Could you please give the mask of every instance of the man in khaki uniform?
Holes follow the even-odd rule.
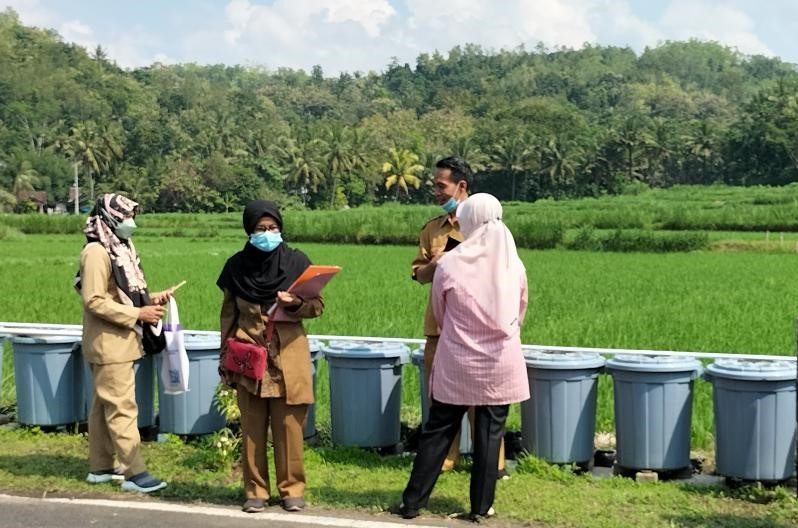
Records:
[[[412,263],[412,278],[422,284],[427,284],[432,282],[437,262],[443,254],[464,240],[456,218],[457,205],[468,197],[473,179],[472,171],[468,163],[460,157],[452,156],[436,162],[436,173],[434,179],[434,192],[436,201],[444,209],[444,214],[434,218],[425,224],[419,235],[419,251]],[[428,299],[424,322],[424,333],[426,337],[424,352],[425,373],[428,383],[432,364],[440,333],[440,329],[432,311],[430,300]],[[460,439],[459,434],[454,440],[442,468],[444,471],[452,469],[459,458],[459,449]],[[509,478],[505,468],[504,445],[502,441],[499,456],[499,478]],[[469,418],[473,430],[474,415],[473,410],[469,410]]]
[[[81,295],[84,306],[82,352],[90,367],[94,383],[94,392],[89,418],[89,472],[86,481],[93,484],[124,479],[122,489],[147,493],[164,488],[166,483],[154,478],[147,472],[139,451],[140,439],[137,424],[133,362],[142,357],[141,322],[157,324],[165,311],[162,306],[171,294],[169,290],[149,296],[136,252],[130,237],[135,227],[134,219],[137,204],[119,195],[106,193],[97,202],[86,224],[87,243],[81,254],[79,278],[76,285]]]

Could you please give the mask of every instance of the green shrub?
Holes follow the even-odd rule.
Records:
[[[623,252],[654,252],[659,253],[692,251],[707,248],[709,243],[709,236],[705,233],[669,233],[640,230],[615,230],[600,241],[602,251]]]

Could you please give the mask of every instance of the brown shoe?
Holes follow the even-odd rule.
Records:
[[[285,511],[292,512],[296,512],[300,511],[305,507],[305,503],[303,497],[287,497],[283,499],[282,506]]]
[[[264,511],[266,504],[266,500],[264,499],[252,498],[254,499],[247,499],[242,507],[242,511],[249,513],[258,513]]]

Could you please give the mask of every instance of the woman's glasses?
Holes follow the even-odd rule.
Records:
[[[267,232],[276,233],[280,233],[280,227],[275,224],[271,225],[259,225],[254,228],[254,232],[259,233]]]

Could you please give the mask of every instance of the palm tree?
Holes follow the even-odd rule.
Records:
[[[673,153],[671,146],[673,133],[668,121],[660,117],[656,117],[653,121],[653,130],[651,134],[647,145],[648,155],[648,176],[647,178],[649,185],[663,184],[665,179],[664,168]]]
[[[550,139],[542,149],[542,163],[541,170],[548,178],[550,184],[557,194],[561,194],[565,189],[573,184],[582,159],[582,151],[574,142],[556,137]]]
[[[35,187],[40,184],[39,174],[28,160],[21,160],[14,171],[12,191],[14,196],[18,199],[23,199],[27,198],[28,193],[35,192]]]
[[[421,178],[417,175],[426,168],[419,163],[419,156],[407,149],[402,148],[398,149],[393,147],[389,149],[389,160],[384,163],[381,171],[385,176],[385,187],[387,191],[394,185],[396,189],[395,199],[399,200],[399,193],[400,189],[405,191],[406,196],[409,196],[409,184],[418,189],[421,184]]]
[[[327,129],[324,142],[324,156],[326,164],[326,169],[328,181],[331,189],[330,198],[330,207],[334,206],[337,189],[337,184],[339,176],[352,168],[353,163],[352,156],[352,152],[349,140],[349,129],[343,126],[335,125]]]
[[[121,133],[118,126],[108,125],[99,129],[93,121],[81,122],[72,129],[66,147],[73,159],[83,167],[87,174],[89,182],[90,202],[94,202],[94,182],[93,175],[107,169],[114,159],[122,157],[122,151],[120,137]]]
[[[635,178],[642,179],[635,162],[636,154],[646,145],[650,143],[650,136],[646,128],[646,124],[642,116],[636,115],[632,115],[622,122],[620,126],[616,131],[616,139],[623,149],[625,153],[625,157],[628,180]]]
[[[703,184],[709,183],[707,179],[708,165],[712,164],[716,156],[716,147],[717,143],[714,124],[705,119],[700,121],[694,133],[686,137],[688,143],[690,155],[699,161],[700,168],[701,173],[699,182]]]
[[[485,168],[485,161],[487,161],[487,157],[480,149],[478,145],[474,140],[473,135],[463,135],[454,138],[448,145],[451,154],[459,157],[467,161],[475,173]]]
[[[294,190],[306,204],[308,191],[316,192],[319,186],[324,180],[323,160],[319,152],[321,145],[320,140],[310,140],[300,144],[295,139],[282,135],[271,149],[281,166],[286,176],[285,183],[293,186]]]
[[[527,146],[527,140],[518,134],[510,132],[504,135],[497,144],[492,147],[494,151],[491,155],[492,166],[497,170],[502,171],[511,178],[511,200],[516,200],[516,181],[518,173],[526,168],[527,163],[531,154],[531,150]]]

